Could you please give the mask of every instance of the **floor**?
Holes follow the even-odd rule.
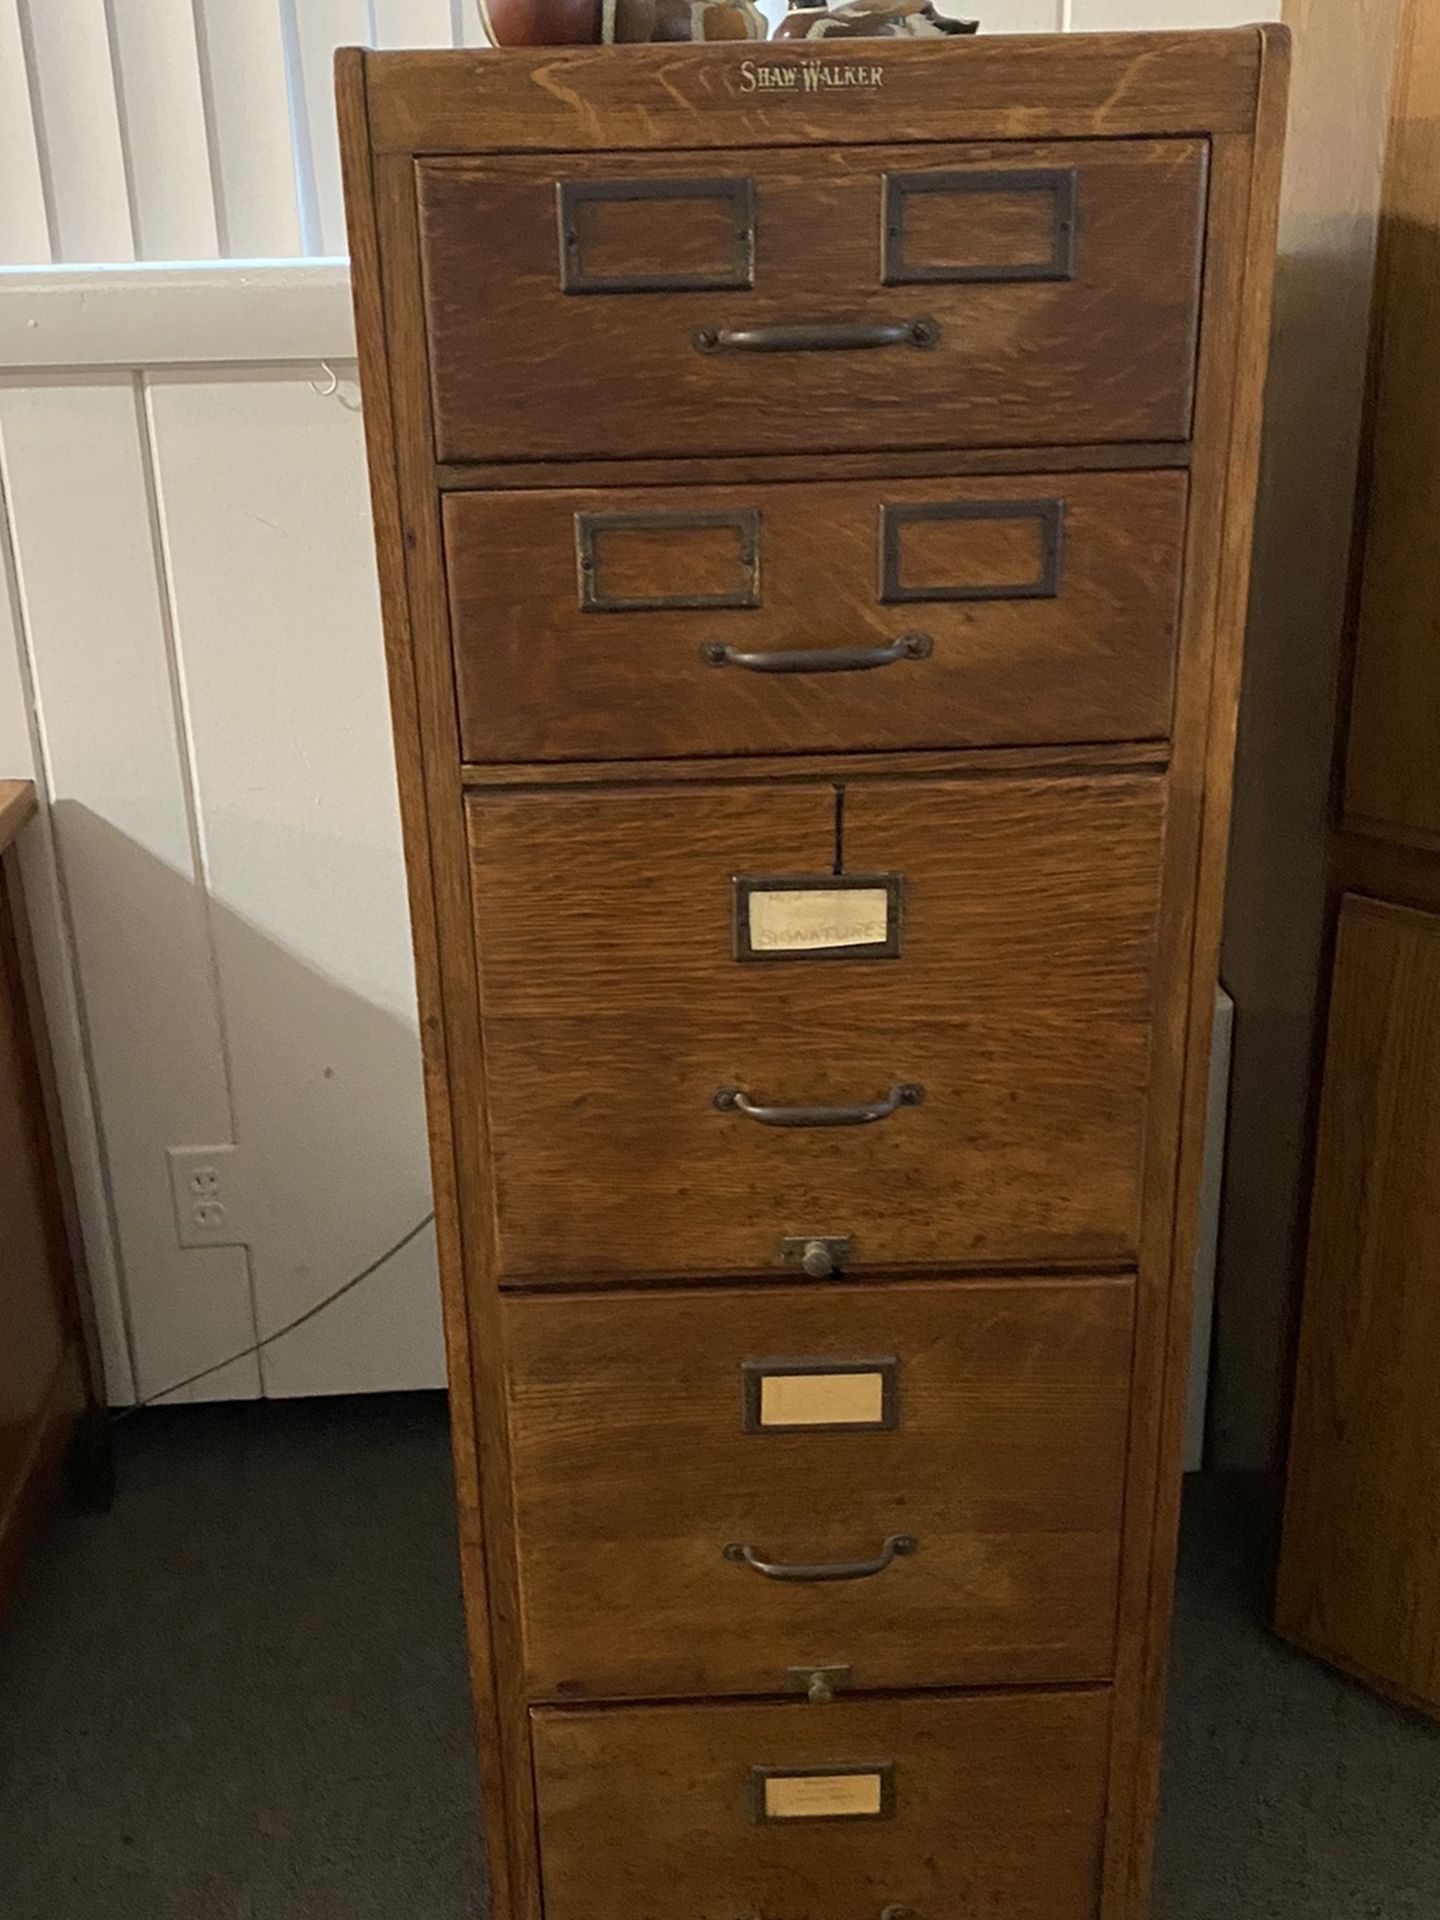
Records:
[[[10,1920],[460,1920],[483,1902],[442,1402],[430,1395],[148,1412],[118,1425],[120,1496],[109,1517],[62,1516],[43,1543],[0,1638],[0,1911]],[[1434,1920],[1440,1913],[1440,1734],[1271,1640],[1259,1625],[1265,1563],[1264,1519],[1235,1489],[1198,1481],[1189,1489],[1155,1920]]]

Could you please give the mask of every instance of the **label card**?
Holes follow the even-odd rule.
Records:
[[[745,1362],[742,1367],[744,1430],[751,1432],[825,1431],[851,1429],[879,1431],[895,1429],[899,1422],[898,1360],[836,1361]]]
[[[751,1770],[755,1819],[761,1823],[811,1819],[870,1820],[891,1818],[894,1810],[893,1769],[889,1763],[880,1765],[792,1770],[757,1767]]]
[[[897,958],[900,950],[901,875],[823,875],[735,876],[735,949],[737,959],[748,961],[799,958]]]

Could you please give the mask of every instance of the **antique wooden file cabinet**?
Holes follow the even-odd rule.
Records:
[[[503,1920],[1132,1920],[1144,1910],[1175,1522],[1188,1294],[1286,70],[1283,35],[1251,29],[1211,34],[339,56],[356,298],[428,1076],[469,1620],[495,1912]]]

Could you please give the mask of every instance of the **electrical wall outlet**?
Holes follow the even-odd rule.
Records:
[[[237,1145],[229,1143],[214,1146],[174,1147],[166,1150],[178,1242],[183,1247],[248,1245],[249,1230],[244,1215]]]

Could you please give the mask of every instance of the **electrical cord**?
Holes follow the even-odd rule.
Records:
[[[400,1239],[363,1269],[297,1317],[261,1339],[167,1387],[138,1400],[111,1416],[116,1421],[122,1420],[170,1396],[202,1381],[242,1360],[256,1355],[319,1316],[360,1285],[412,1243],[434,1221],[433,1209]]]

